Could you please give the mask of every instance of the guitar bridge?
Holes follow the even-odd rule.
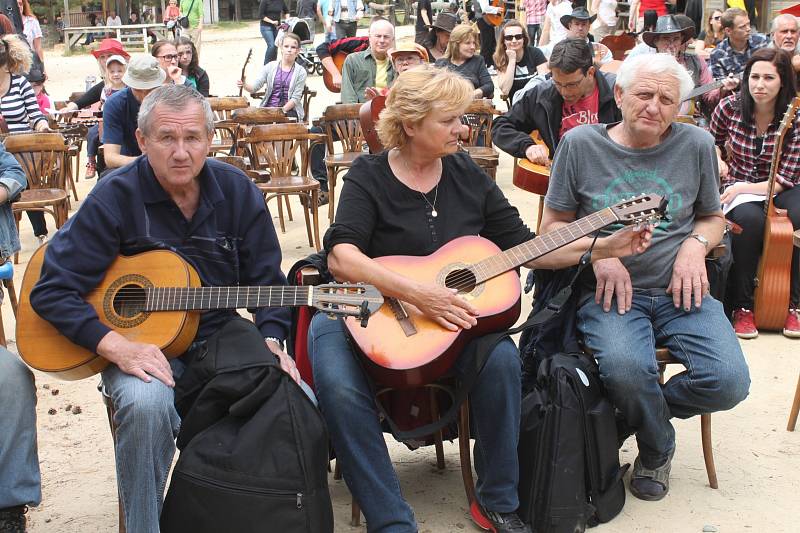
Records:
[[[418,332],[413,322],[400,301],[395,298],[387,298],[386,300],[401,328],[407,337],[413,336]]]

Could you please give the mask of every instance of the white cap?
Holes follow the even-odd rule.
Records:
[[[110,65],[112,62],[116,62],[121,64],[124,66],[128,65],[127,64],[127,60],[121,55],[113,55],[108,58],[106,62],[106,66]]]

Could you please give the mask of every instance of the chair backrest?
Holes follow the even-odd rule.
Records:
[[[333,146],[334,139],[338,139],[342,142],[343,152],[361,152],[363,144],[365,140],[359,117],[359,112],[362,105],[360,102],[355,104],[337,104],[328,106],[324,111],[321,121],[327,135],[328,152],[334,153]]]
[[[65,159],[68,148],[63,136],[58,133],[32,133],[11,135],[6,138],[4,143],[6,150],[14,156],[23,168],[27,177],[30,189],[41,189],[46,188],[65,189],[67,165]]]
[[[317,92],[308,88],[308,86],[305,86],[302,95],[302,104],[304,112],[304,121],[307,125],[310,120],[310,103],[313,97],[317,96]]]
[[[471,102],[462,118],[462,122],[470,127],[469,139],[463,143],[469,146],[475,146],[479,144],[479,140],[482,140],[481,146],[491,147],[492,143],[492,135],[491,131],[493,122],[494,115],[500,114],[490,99],[479,99]]]
[[[231,120],[239,125],[250,126],[285,123],[293,121],[283,113],[282,108],[260,107],[248,107],[234,110],[231,116]]]
[[[236,167],[243,171],[247,170],[247,161],[245,157],[239,156],[215,156],[214,159],[218,161],[226,163]]]
[[[251,167],[258,170],[268,170],[271,176],[291,176],[292,168],[298,152],[301,158],[300,167],[301,176],[306,176],[308,172],[308,152],[310,141],[317,138],[316,134],[310,133],[304,124],[274,124],[253,127],[249,134],[241,141],[246,145]]]
[[[249,107],[249,103],[246,97],[209,97],[208,101],[214,114],[216,120],[229,120],[234,110]]]

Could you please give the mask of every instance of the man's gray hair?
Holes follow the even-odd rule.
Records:
[[[798,23],[798,19],[794,16],[790,14],[780,14],[774,18],[771,24],[771,33],[775,33],[777,31],[779,22],[782,21],[794,22],[796,28],[800,29],[800,23]]]
[[[211,135],[214,131],[214,116],[208,100],[195,89],[183,85],[167,84],[159,87],[148,94],[142,101],[138,115],[137,126],[146,136],[149,132],[152,120],[151,115],[156,106],[161,104],[174,111],[185,110],[190,103],[195,102],[201,106],[205,119],[206,130]]]
[[[678,85],[681,102],[694,88],[694,83],[686,68],[679,64],[671,54],[659,53],[655,54],[642,54],[626,59],[619,68],[616,78],[616,83],[624,92],[628,90],[640,74],[655,74],[658,78],[670,77],[674,79]]]

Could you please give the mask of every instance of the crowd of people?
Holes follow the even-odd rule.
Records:
[[[639,447],[630,482],[631,494],[646,501],[664,499],[677,443],[671,420],[733,408],[749,394],[749,371],[738,340],[758,336],[754,316],[754,279],[763,238],[768,177],[775,178],[775,205],[786,210],[794,228],[800,227],[800,207],[794,187],[800,178],[800,119],[790,122],[778,166],[773,164],[781,118],[797,92],[799,21],[788,14],[774,18],[769,36],[752,32],[749,13],[737,8],[710,11],[701,29],[688,15],[668,13],[663,1],[633,0],[629,27],[641,30],[639,43],[621,62],[597,38],[614,33],[613,2],[570,0],[525,1],[525,23],[510,18],[496,29],[483,18],[498,12],[488,1],[478,0],[470,23],[465,13],[445,11],[434,16],[430,2],[419,2],[414,40],[395,40],[395,27],[384,17],[372,17],[365,37],[355,35],[365,7],[360,0],[302,1],[299,18],[320,20],[326,34],[316,51],[345,105],[387,99],[376,129],[384,150],[358,157],[344,179],[335,219],[324,239],[328,271],[337,281],[370,282],[385,296],[402,300],[445,329],[455,331],[476,327],[478,312],[468,300],[448,289],[395,272],[374,259],[389,255],[429,255],[459,236],[482,235],[504,251],[536,237],[497,185],[460,147],[468,128],[462,117],[473,100],[494,97],[496,87],[509,103],[509,111],[493,120],[493,145],[512,156],[551,168],[539,231],[544,234],[639,193],[655,193],[669,198],[669,219],[654,226],[603,230],[595,243],[591,266],[578,281],[577,329],[599,367],[607,394],[619,413],[620,443],[633,434]],[[111,362],[102,375],[103,387],[116,406],[117,478],[127,532],[156,531],[180,423],[172,389],[196,361],[188,356],[168,360],[156,346],[135,342],[102,323],[84,297],[117,256],[165,246],[192,260],[205,285],[282,285],[281,248],[260,192],[241,170],[206,157],[214,134],[208,73],[200,66],[200,33],[153,44],[151,54],[130,55],[118,41],[105,38],[95,51],[101,81],[66,107],[68,111],[102,106],[103,122],[89,131],[87,177],[103,176],[70,220],[49,241],[42,278],[31,293],[31,306],[70,340]],[[372,531],[417,531],[415,514],[403,496],[384,441],[372,383],[347,337],[343,321],[316,315],[309,326],[308,350],[316,397],[344,476]],[[509,338],[496,345],[469,398],[476,439],[477,498],[482,513],[496,532],[530,532],[519,515],[517,446],[520,427],[521,371],[518,347]],[[0,394],[3,424],[16,430],[0,434],[0,462],[19,466],[0,473],[0,524],[24,524],[24,505],[37,505],[41,497],[35,438],[35,393],[31,371],[6,349],[0,349]],[[261,0],[258,16],[267,51],[257,76],[241,79],[237,86],[251,93],[264,89],[261,106],[281,109],[287,117],[308,122],[302,100],[308,72],[298,62],[302,37],[279,27],[289,13],[283,0]],[[9,132],[47,131],[46,71],[28,76],[35,52],[43,60],[33,23],[25,22],[25,39],[5,34],[0,45],[0,111]],[[27,185],[16,160],[0,148],[0,243],[4,260],[20,248],[9,202]],[[259,309],[253,324],[283,370],[301,382],[294,360],[284,350],[291,319],[285,308]],[[741,228],[730,237],[732,260],[726,303],[712,297],[705,256],[724,239],[727,219]],[[524,266],[540,270],[574,266],[594,240],[586,236]],[[784,336],[800,338],[800,266],[795,248]],[[191,28],[201,31],[195,0],[171,1],[163,22],[174,25],[186,15]],[[665,346],[687,369],[661,385],[655,359],[656,346]],[[315,145],[310,152],[310,172],[321,185],[320,203],[329,201],[324,145]],[[205,340],[236,314],[215,310],[202,315],[196,341]],[[43,217],[29,213],[35,235],[42,244],[48,239]],[[450,371],[457,376],[469,362],[459,358]],[[347,54],[340,72],[332,57]],[[691,92],[700,90],[694,107],[686,103]]]

